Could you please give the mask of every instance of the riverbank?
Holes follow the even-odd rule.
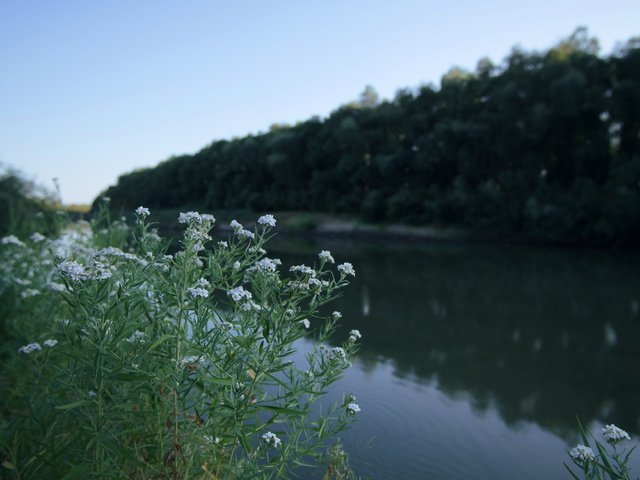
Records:
[[[395,223],[368,223],[350,216],[316,212],[284,211],[280,212],[271,212],[278,221],[277,233],[296,236],[344,238],[349,239],[394,240],[406,242],[416,242],[525,245],[549,245],[580,246],[580,242],[560,242],[539,236],[523,235],[494,231],[476,231],[460,228],[437,226],[419,226]],[[180,213],[190,210],[202,210],[197,207],[187,207],[168,209],[152,209],[150,220],[159,224],[161,233],[167,235],[182,230],[182,226],[176,221]],[[229,223],[235,219],[248,228],[252,228],[259,214],[248,210],[218,210],[213,213],[217,219],[215,230],[221,232],[230,231]],[[132,218],[134,214],[127,212],[112,212],[115,218],[124,215]]]

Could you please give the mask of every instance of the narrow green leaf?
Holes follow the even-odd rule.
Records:
[[[5,468],[11,470],[15,470],[15,466],[11,463],[9,461],[5,460],[6,461],[3,461],[1,465]]]
[[[64,405],[55,407],[58,410],[66,411],[70,410],[84,406],[91,405],[92,403],[91,401],[87,400],[83,400],[79,401]]]
[[[258,408],[259,408],[284,414],[300,416],[305,414],[305,412],[301,410],[294,409],[269,405],[259,405]]]
[[[210,375],[211,376],[207,376],[206,381],[215,384],[229,386],[233,385],[233,383],[232,379],[226,378],[217,377]]]
[[[145,373],[139,372],[119,372],[109,377],[115,380],[126,381],[143,381],[148,380],[153,377]]]
[[[91,469],[91,464],[87,463],[76,465],[71,468],[71,470],[60,480],[72,480],[78,478],[86,478],[86,473]]]
[[[246,436],[240,435],[239,434],[238,439],[246,453],[249,454],[251,453],[251,448],[249,443],[245,437]]]
[[[169,335],[164,335],[154,342],[147,350],[147,352],[149,352],[155,349],[163,343],[168,340],[174,338],[173,336]]]
[[[627,463],[632,452],[636,449],[637,445],[635,445],[635,446],[631,448],[627,454],[626,454],[624,458],[624,462],[622,463],[626,464]]]

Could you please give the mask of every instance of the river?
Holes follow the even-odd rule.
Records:
[[[321,249],[329,249],[338,262],[351,261],[358,273],[345,295],[330,306],[343,312],[342,328],[336,333],[336,344],[342,341],[354,327],[363,333],[359,355],[343,379],[333,388],[329,398],[338,399],[344,391],[354,393],[362,410],[355,425],[341,437],[356,473],[375,479],[570,479],[562,464],[570,462],[566,452],[579,441],[576,416],[601,439],[600,427],[612,422],[631,433],[634,446],[640,427],[640,252],[475,245],[418,244],[403,242],[351,242],[325,238],[317,240],[281,237],[270,243],[269,256],[281,258],[285,264],[312,263]],[[631,463],[634,478],[640,474],[640,451]],[[312,345],[309,341],[299,343],[300,355]]]

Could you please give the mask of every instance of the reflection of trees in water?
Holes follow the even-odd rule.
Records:
[[[345,316],[339,339],[352,327],[360,328],[364,335],[360,357],[365,366],[381,358],[392,358],[398,377],[415,377],[419,381],[437,380],[440,389],[451,396],[470,395],[475,408],[482,410],[495,406],[507,423],[514,424],[523,420],[533,421],[567,438],[575,436],[575,414],[585,422],[599,420],[616,422],[630,431],[640,432],[637,407],[640,397],[636,381],[640,376],[640,309],[634,307],[640,297],[640,256],[632,252],[619,253],[486,247],[433,247],[408,250],[375,247],[353,249],[337,244],[334,248],[335,254],[353,261],[358,273],[352,286],[338,304]]]

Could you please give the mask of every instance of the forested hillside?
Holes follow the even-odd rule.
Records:
[[[346,213],[374,222],[402,222],[421,225],[453,225],[501,233],[522,233],[558,241],[628,244],[640,241],[640,39],[632,39],[608,57],[599,56],[597,41],[580,28],[573,35],[547,52],[528,52],[515,48],[499,66],[486,59],[480,60],[474,73],[454,68],[443,76],[439,87],[429,85],[398,91],[393,100],[380,102],[369,86],[358,101],[342,106],[325,119],[313,118],[293,126],[273,126],[268,133],[214,142],[195,154],[173,157],[154,168],[136,171],[120,176],[118,183],[105,192],[115,208],[197,206],[208,211],[224,208],[249,208],[261,211],[295,210]]]

